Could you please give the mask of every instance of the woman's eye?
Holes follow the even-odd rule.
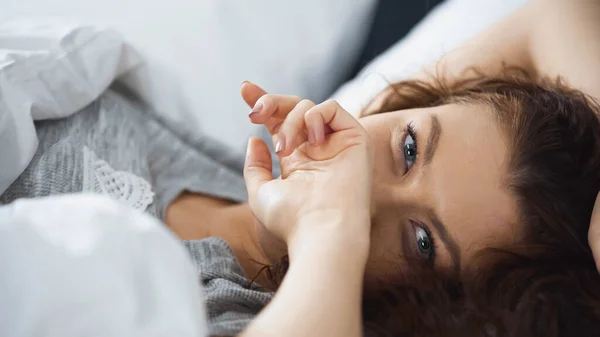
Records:
[[[433,239],[428,232],[424,229],[420,227],[415,227],[416,232],[417,248],[418,253],[424,257],[425,259],[429,260],[433,259],[434,255],[434,246]]]
[[[403,148],[403,152],[406,163],[407,170],[411,168],[414,164],[417,158],[417,146],[415,136],[413,132],[410,129],[404,141]]]

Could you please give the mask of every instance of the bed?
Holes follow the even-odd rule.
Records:
[[[385,52],[369,60],[387,44],[373,43],[380,35],[390,41],[405,34],[372,21],[380,16],[385,1],[361,0],[348,7],[346,0],[312,1],[286,6],[279,2],[233,5],[229,2],[176,0],[171,2],[113,1],[84,5],[74,0],[47,2],[24,0],[9,2],[0,15],[0,194],[22,173],[37,149],[34,120],[61,118],[74,114],[97,99],[106,90],[116,90],[140,104],[161,114],[175,125],[216,138],[237,151],[243,151],[248,136],[262,133],[262,129],[246,123],[247,108],[238,96],[238,87],[242,80],[249,79],[261,84],[269,91],[301,95],[318,101],[330,96],[338,100],[344,108],[355,114],[389,82],[404,79],[523,4],[527,0],[448,0],[433,8],[427,17]],[[193,271],[176,239],[154,219],[133,211],[113,200],[93,195],[67,195],[35,200],[24,200],[0,207],[0,260],[5,282],[0,283],[0,336],[41,336],[35,327],[42,322],[52,322],[44,337],[53,335],[77,314],[80,320],[97,327],[96,335],[131,336],[133,330],[146,336],[159,335],[175,322],[180,328],[176,336],[200,336],[206,333],[199,285],[185,281]],[[144,264],[140,257],[161,251],[157,264]],[[92,298],[96,300],[95,311],[88,313],[76,309]],[[70,307],[57,310],[53,307],[54,300],[70,298]],[[133,313],[147,317],[141,324],[119,318],[130,317]],[[62,336],[81,336],[81,330],[60,331]],[[119,238],[117,246],[102,245],[109,238]],[[32,284],[35,279],[50,280],[41,288]],[[87,287],[72,286],[66,280],[76,280]],[[141,299],[150,297],[156,300],[150,307]],[[264,13],[265,17],[249,16],[250,12]],[[309,28],[307,17],[318,23]],[[173,296],[152,296],[165,291]],[[147,278],[156,279],[153,283],[139,281]],[[132,242],[140,249],[131,251]],[[332,14],[340,20],[331,23]],[[120,273],[136,269],[138,273]]]

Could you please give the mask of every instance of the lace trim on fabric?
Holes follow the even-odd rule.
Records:
[[[83,191],[106,195],[118,201],[135,209],[144,210],[153,202],[154,193],[150,184],[142,178],[134,174],[124,171],[117,171],[110,166],[107,162],[101,159],[88,147],[84,147],[83,152],[84,167],[83,176]]]

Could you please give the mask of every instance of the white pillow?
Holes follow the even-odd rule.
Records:
[[[406,36],[369,64],[353,79],[340,88],[333,96],[348,111],[356,115],[380,92],[392,83],[409,78],[424,67],[436,61],[446,53],[458,47],[464,42],[491,26],[497,21],[513,12],[529,0],[448,0],[437,7]]]
[[[122,38],[114,32],[65,22],[61,20],[21,20],[0,24],[0,194],[4,192],[8,187],[28,165],[37,148],[37,139],[33,120],[60,118],[69,116],[93,101],[105,90],[116,77],[138,65],[140,59],[130,48],[125,45]]]
[[[314,0],[292,1],[270,0],[246,1],[211,0],[115,0],[93,1],[70,0],[19,0],[1,8],[0,20],[19,16],[54,15],[110,26],[121,33],[145,56],[148,66],[136,72],[126,80],[147,102],[177,122],[179,126],[196,132],[203,131],[243,151],[248,136],[258,130],[247,121],[248,108],[239,96],[239,86],[243,80],[251,80],[273,92],[294,94],[318,100],[326,98],[337,86],[357,58],[368,32],[376,0]]]

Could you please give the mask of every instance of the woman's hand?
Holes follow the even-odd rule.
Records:
[[[250,206],[258,220],[273,234],[290,245],[298,241],[300,237],[323,235],[324,231],[338,235],[345,233],[350,237],[368,240],[370,228],[370,202],[372,167],[372,151],[367,133],[357,121],[333,100],[318,105],[292,96],[262,95],[255,103],[263,106],[255,109],[251,118],[256,123],[264,124],[275,137],[277,154],[281,157],[282,178],[273,180],[271,173],[271,156],[266,145],[260,139],[251,139],[248,148],[245,171]]]
[[[241,84],[241,96],[251,109],[249,116],[250,121],[255,124],[263,124],[273,137],[273,144],[276,145],[278,140],[276,136],[286,118],[302,100],[300,97],[289,95],[277,95],[269,94],[257,85],[247,81]],[[306,133],[300,133],[296,139],[286,139],[285,149],[294,149],[308,139]],[[289,151],[280,151],[279,155],[289,154]],[[285,145],[282,141],[280,145]]]
[[[247,83],[242,86],[242,95],[248,104],[254,108],[250,118],[253,123],[264,124],[273,136],[282,171],[281,178],[273,179],[271,155],[265,143],[259,139],[251,139],[248,146],[244,175],[246,180],[250,206],[258,220],[279,239],[287,243],[290,260],[290,267],[274,298],[245,331],[242,335],[246,337],[282,336],[295,337],[313,336],[346,337],[362,336],[361,304],[364,272],[369,250],[370,232],[370,200],[373,157],[369,137],[360,124],[333,100],[318,105],[294,96],[268,95],[257,86]]]
[[[590,247],[591,247],[598,271],[600,272],[600,193],[596,200],[591,219],[590,227],[588,235],[588,239]]]

